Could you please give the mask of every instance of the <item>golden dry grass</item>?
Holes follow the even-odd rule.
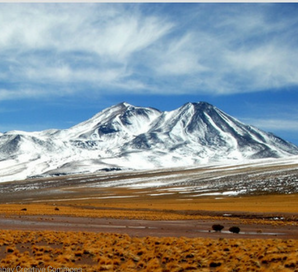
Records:
[[[175,220],[202,219],[215,218],[207,214],[209,212],[217,212],[218,216],[224,213],[242,213],[279,215],[286,215],[294,219],[298,218],[298,194],[284,195],[268,195],[256,196],[234,197],[228,197],[217,199],[213,197],[187,198],[182,198],[177,195],[150,197],[148,193],[143,193],[139,191],[124,189],[117,189],[113,194],[124,195],[132,195],[136,194],[140,197],[132,198],[110,198],[100,199],[96,198],[82,199],[73,199],[42,202],[17,204],[0,204],[0,214],[5,214],[6,216],[17,215],[59,215],[85,217],[92,217],[103,218],[107,217],[112,218],[144,219],[151,220]],[[269,221],[268,223],[272,224],[283,223]]]
[[[0,207],[0,213],[4,214],[8,217],[14,215],[57,215],[61,215],[73,217],[113,218],[143,219],[150,220],[177,220],[192,219],[211,218],[208,216],[202,216],[177,214],[170,211],[156,210],[137,210],[132,208],[132,206],[124,211],[121,207],[121,209],[117,209],[104,207],[102,210],[100,206],[92,208],[88,206],[82,205],[83,206],[76,205],[72,206],[71,203],[69,206],[63,205],[59,205],[59,210],[55,210],[55,206],[51,205],[43,204],[2,204]]]
[[[93,195],[89,198],[78,198],[76,199],[71,197],[67,200],[60,199],[55,202],[55,199],[48,203],[53,203],[65,205],[92,206],[107,208],[108,207],[114,208],[141,209],[172,210],[193,210],[216,211],[227,211],[263,213],[298,213],[298,194],[286,194],[274,195],[274,194],[237,197],[225,197],[203,196],[195,197],[193,193],[186,193],[180,194],[179,192],[168,195],[164,195],[159,191],[155,189],[139,189],[141,190],[124,188],[110,188],[106,193],[104,189],[93,189]],[[83,193],[81,189],[79,193]],[[113,196],[117,196],[117,198],[113,198]]]
[[[127,235],[106,233],[38,231],[2,231],[0,233],[0,268],[9,268],[20,267],[27,268],[68,267],[80,269],[84,271],[184,271],[216,271],[220,272],[231,271],[298,271],[298,240],[260,239],[228,239],[152,237],[131,237]],[[298,200],[297,195],[275,195],[236,197],[229,197],[218,199],[211,197],[190,198],[190,196],[177,194],[164,196],[151,196],[143,190],[114,189],[113,195],[139,195],[133,198],[97,198],[95,193],[93,198],[87,198],[78,199],[43,201],[32,203],[0,204],[0,214],[8,216],[38,215],[62,215],[66,216],[124,218],[158,220],[201,219],[210,218],[215,219],[213,216],[195,214],[199,211],[224,213],[235,212],[268,213],[277,215],[289,213],[298,215]],[[267,221],[268,224],[285,224],[285,222],[279,222]],[[249,223],[266,223],[266,221],[253,220]]]
[[[56,268],[67,267],[81,269],[86,272],[91,271],[198,271],[279,271],[285,272],[298,270],[298,240],[256,239],[207,239],[182,237],[178,238],[137,237],[133,238],[127,235],[100,233],[77,232],[31,231],[0,231],[0,253],[1,259],[0,268],[14,268],[18,267],[27,268],[45,268],[49,267]]]

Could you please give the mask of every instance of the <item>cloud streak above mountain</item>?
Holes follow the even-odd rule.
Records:
[[[124,101],[141,106],[150,106],[165,110],[171,110],[189,101],[207,101],[243,120],[250,120],[261,128],[283,133],[283,137],[298,143],[295,126],[297,121],[294,112],[297,107],[298,65],[298,5],[293,3],[135,3],[0,3],[0,109],[2,113],[1,131],[12,129],[23,129],[38,130],[50,127],[65,128],[91,117],[95,113],[114,104]]]
[[[236,93],[265,91],[298,85],[298,58],[297,35],[298,18],[294,12],[282,17],[282,13],[291,10],[291,5],[281,6],[277,4],[158,4],[105,4],[99,3],[77,4],[2,4],[0,12],[0,55],[1,59],[0,70],[0,100],[31,97],[66,96],[87,91],[101,95],[106,92],[168,94],[207,94],[223,95]]]

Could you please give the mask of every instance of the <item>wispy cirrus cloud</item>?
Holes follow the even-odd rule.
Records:
[[[161,5],[129,4],[104,4],[100,3],[76,4],[7,4],[1,4],[0,15],[0,58],[1,100],[28,97],[67,95],[85,92],[87,88],[91,92],[100,94],[126,92],[124,93],[182,94],[212,94],[223,95],[236,93],[264,91],[298,85],[298,42],[297,38],[298,9],[295,5],[289,6],[258,4],[165,4]],[[287,13],[281,9],[292,10]]]
[[[249,121],[254,124],[257,127],[261,127],[266,130],[271,131],[293,131],[298,132],[298,119],[294,120],[276,119],[255,119]]]
[[[48,83],[49,87],[53,84],[84,84],[95,85],[98,89],[102,88],[124,86],[138,80],[129,78],[133,71],[130,61],[134,54],[144,50],[170,31],[174,24],[152,15],[142,17],[139,11],[134,6],[99,4],[85,4],[81,5],[71,4],[14,5],[2,4],[0,24],[4,30],[0,35],[0,56],[3,61],[0,67],[0,78],[5,82],[7,89],[13,84],[15,89],[15,83],[23,84],[24,82],[34,88],[41,83]],[[8,93],[4,91],[2,97],[9,97]],[[134,86],[143,86],[140,82]],[[11,91],[12,98],[16,90]],[[54,93],[49,89],[49,95]],[[75,86],[74,92],[79,88]],[[25,93],[20,90],[20,94]]]
[[[298,110],[296,106],[296,100],[297,100],[295,96],[291,96],[284,101],[281,94],[280,97],[273,100],[270,99],[270,97],[266,100],[258,100],[243,106],[246,110],[240,114],[239,119],[243,122],[254,126],[262,129],[266,131],[271,131],[288,139],[291,134],[293,139],[297,137],[296,136],[298,131]]]

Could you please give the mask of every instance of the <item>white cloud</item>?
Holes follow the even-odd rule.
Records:
[[[0,99],[41,95],[58,95],[57,87],[61,86],[60,91],[73,89],[73,92],[85,91],[84,83],[93,87],[95,93],[108,88],[110,92],[124,91],[133,93],[146,91],[163,94],[167,92],[227,94],[243,92],[253,92],[281,88],[292,85],[298,85],[298,62],[297,41],[294,37],[296,32],[297,16],[289,15],[275,18],[274,14],[278,11],[279,6],[256,4],[247,5],[227,4],[195,4],[176,6],[169,4],[161,11],[153,6],[138,4],[103,4],[99,3],[75,4],[0,4],[0,55],[1,59],[0,70],[0,77],[5,86],[0,93]],[[175,8],[182,8],[178,16],[173,16],[170,11]],[[40,83],[47,87],[47,91],[40,90]]]
[[[94,49],[99,55],[110,56],[115,61],[124,59],[128,57],[133,53],[137,52],[146,48],[163,36],[171,29],[172,25],[166,23],[162,24],[162,20],[154,17],[143,18],[124,16],[111,21],[106,27],[102,33],[100,30],[96,38],[96,45]]]
[[[29,89],[23,88],[21,91],[17,90],[0,89],[0,101],[3,100],[13,100],[22,98],[39,97],[46,96],[46,94],[40,90]]]
[[[0,23],[5,31],[0,33],[0,55],[6,64],[0,72],[0,77],[8,82],[27,82],[31,85],[48,82],[49,86],[54,83],[89,83],[104,86],[124,86],[132,82],[139,82],[129,78],[132,72],[130,67],[130,59],[138,52],[144,50],[169,32],[174,25],[161,18],[149,15],[142,17],[138,10],[126,9],[124,5],[107,5],[101,4],[71,5],[33,5],[18,5],[3,5],[1,10]],[[132,86],[145,86],[142,82]],[[3,91],[2,98],[7,97],[7,93]]]
[[[245,122],[267,131],[287,131],[298,132],[298,120],[292,119],[293,120],[281,119],[276,119],[270,118],[272,119],[254,118],[256,119],[248,118],[244,118]]]
[[[180,75],[195,74],[203,72],[209,69],[200,63],[200,53],[198,53],[198,45],[196,44],[198,39],[194,33],[188,33],[183,36],[173,40],[170,43],[166,44],[166,48],[162,51],[163,53],[156,52],[156,58],[159,63],[156,67],[158,74],[165,75]]]
[[[298,76],[296,71],[298,58],[298,50],[289,48],[285,45],[266,44],[266,45],[255,48],[237,52],[232,52],[226,55],[226,61],[229,63],[236,74],[237,72],[242,75],[241,77],[244,83],[252,90],[279,88],[286,86],[298,84]]]

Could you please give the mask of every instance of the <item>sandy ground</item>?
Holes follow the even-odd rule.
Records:
[[[203,197],[197,196],[198,192],[189,187],[187,192],[179,190],[190,184],[177,184],[172,187],[166,187],[135,189],[121,187],[105,187],[105,183],[120,181],[124,183],[132,179],[134,184],[140,178],[143,183],[148,179],[156,179],[167,176],[171,180],[173,173],[182,175],[183,179],[195,180],[199,187],[201,178],[211,180],[222,175],[228,175],[227,179],[238,178],[242,181],[260,173],[273,182],[277,181],[279,177],[271,174],[278,170],[276,165],[264,168],[250,167],[236,169],[232,168],[204,169],[175,170],[174,172],[126,173],[101,174],[92,176],[55,177],[4,183],[0,185],[0,228],[4,230],[39,230],[125,233],[131,236],[183,237],[232,238],[265,238],[298,239],[297,223],[298,219],[298,202],[297,194],[259,195],[231,197],[212,195]],[[16,204],[27,206],[32,203],[77,208],[79,216],[56,214],[51,214],[41,211],[38,215],[20,214],[21,207],[15,212],[4,212],[5,205]],[[168,214],[172,210],[172,215],[201,213],[210,217],[210,219],[174,220],[162,221],[163,217],[157,217],[158,220],[127,219],[132,217],[126,216],[125,212],[137,211],[141,215],[147,211],[163,212],[167,210]],[[286,181],[296,187],[297,172],[296,165],[288,166],[281,165],[282,171],[277,174],[292,178]],[[291,218],[290,224],[262,224],[262,220],[270,213],[270,217],[279,216],[277,217]],[[112,212],[114,208],[123,219],[111,219],[109,214],[105,215],[87,216],[87,212],[103,211],[109,208]],[[252,212],[252,216],[246,216],[242,221],[238,217],[217,219],[225,213],[235,213],[237,212],[247,215]],[[220,224],[225,227],[222,232],[211,231],[213,224]],[[239,234],[233,234],[228,231],[231,226],[239,226],[241,230]],[[215,184],[234,184],[223,179]],[[258,180],[253,184],[262,184],[258,175]],[[261,223],[255,224],[254,219],[258,219]],[[53,206],[49,206],[53,210]]]
[[[48,216],[14,216],[6,217],[2,215],[0,218],[0,228],[3,230],[25,230],[30,231],[37,230],[66,231],[104,232],[114,233],[127,234],[133,237],[137,236],[142,237],[150,236],[163,237],[191,237],[214,238],[261,238],[298,239],[297,226],[286,225],[288,226],[279,225],[275,226],[266,224],[240,224],[235,220],[189,220],[167,221],[136,220],[130,219],[89,218],[61,216],[54,215]],[[220,224],[224,226],[223,232],[216,232],[212,230],[212,224]],[[241,230],[239,234],[234,234],[229,231],[230,226],[239,226]]]

